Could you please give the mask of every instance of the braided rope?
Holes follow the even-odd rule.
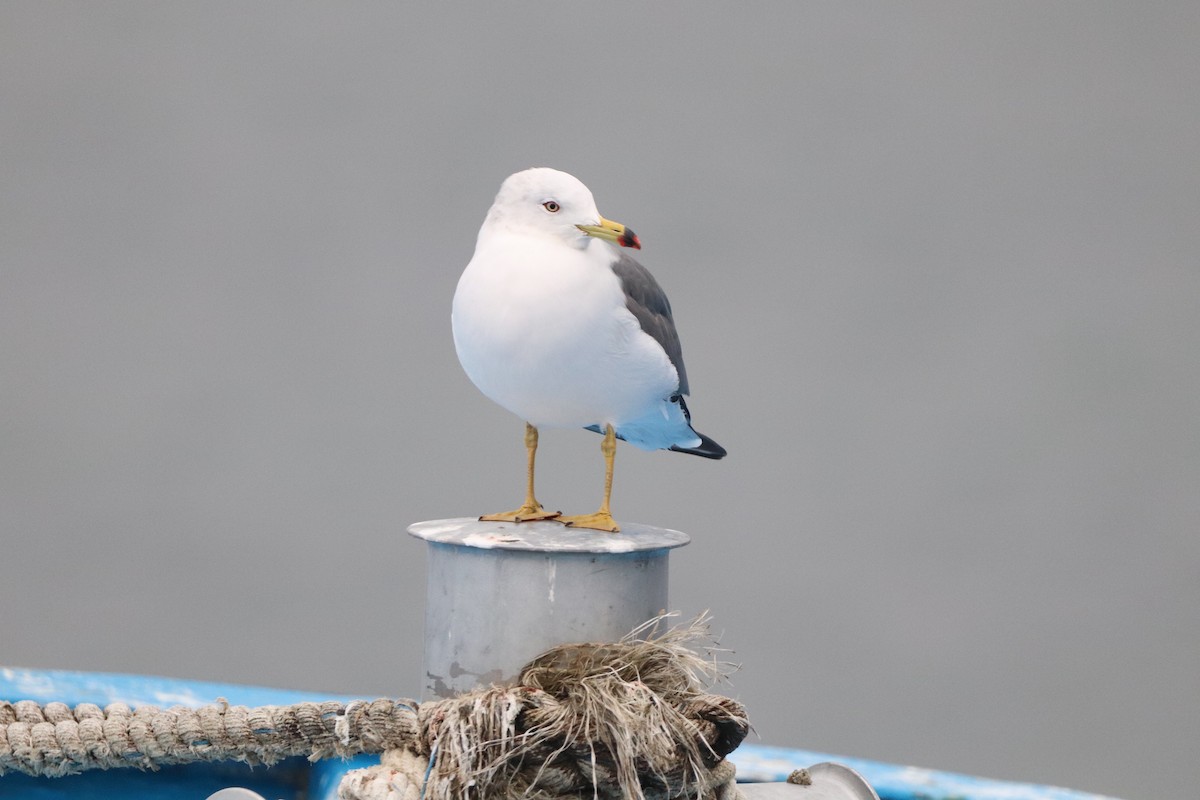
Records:
[[[539,690],[516,687],[423,704],[383,699],[371,701],[306,703],[250,708],[221,702],[199,708],[142,706],[134,710],[120,702],[102,708],[86,702],[72,708],[57,701],[43,706],[33,701],[0,702],[0,775],[13,772],[55,778],[88,770],[130,767],[146,770],[186,763],[230,761],[269,765],[288,757],[305,756],[310,760],[403,750],[421,757],[416,768],[421,772],[436,741],[470,735],[469,714],[484,704],[498,709],[513,730],[511,738],[524,739],[543,722],[562,711],[559,700]],[[724,757],[736,747],[747,732],[743,708],[735,701],[716,695],[701,695],[689,701],[683,713],[693,721],[695,741],[703,754],[708,776],[690,776],[682,763],[665,772],[643,761],[638,766],[647,795],[675,797],[690,778],[701,795],[709,795],[732,777]],[[548,796],[589,792],[594,784],[617,786],[617,773],[608,753],[557,737],[539,742],[521,758],[537,767],[517,773],[500,772],[496,778]],[[453,768],[442,768],[439,780],[448,796],[462,790],[470,777]]]
[[[381,700],[349,703],[329,702],[250,708],[221,702],[199,708],[142,706],[134,710],[124,703],[113,703],[104,708],[85,702],[72,708],[56,701],[42,706],[33,701],[0,702],[0,775],[13,771],[38,776],[57,777],[86,770],[131,767],[151,770],[168,765],[231,760],[269,765],[292,756],[307,756],[310,760],[377,752],[419,743],[416,702]]]
[[[383,752],[380,765],[346,774],[338,793],[344,800],[452,800],[465,797],[552,798],[592,796],[598,800],[670,800],[674,798],[736,800],[733,767],[725,760],[750,730],[744,708],[735,700],[703,692],[701,677],[714,667],[686,647],[700,628],[700,622],[649,640],[626,639],[614,644],[569,644],[550,649],[524,667],[515,687],[488,687],[453,698],[420,704],[405,700],[305,703],[282,707],[235,707],[224,701],[198,708],[110,705],[102,710],[97,705],[0,701],[0,775],[12,771],[41,776],[59,776],[90,769],[120,767],[152,769],[167,765],[230,760],[269,765],[289,756],[305,756],[311,759]]]

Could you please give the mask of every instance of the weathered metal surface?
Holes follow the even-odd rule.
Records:
[[[239,787],[232,787],[220,790],[209,796],[206,800],[267,800],[262,795],[245,788]]]
[[[843,764],[824,762],[804,768],[801,782],[744,783],[739,787],[746,800],[880,800],[879,796],[861,774]]]
[[[614,641],[668,608],[668,550],[687,544],[689,536],[677,531],[624,522],[618,534],[570,528],[555,522],[504,523],[454,519],[413,524],[408,531],[429,543],[422,698],[446,698],[482,685],[510,683],[532,656],[563,642]]]
[[[483,522],[473,518],[456,518],[416,523],[409,526],[408,531],[414,536],[433,543],[466,546],[475,548],[558,553],[605,553],[614,554],[672,549],[690,543],[690,537],[683,532],[635,523],[621,522],[622,532],[614,533],[570,527],[553,521],[515,523]]]

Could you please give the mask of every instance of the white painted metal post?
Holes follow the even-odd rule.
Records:
[[[416,523],[408,528],[411,534],[428,542],[428,571],[422,699],[445,698],[486,684],[511,682],[530,659],[557,643],[586,641],[615,641],[668,608],[668,550],[687,544],[691,539],[682,532],[623,522],[618,534],[565,527],[557,522],[497,523],[467,518]]]

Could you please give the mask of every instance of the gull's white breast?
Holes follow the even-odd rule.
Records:
[[[610,267],[614,255],[608,244],[593,240],[578,249],[559,240],[506,231],[481,236],[473,258],[460,278],[453,302],[452,323],[457,354],[468,376],[486,396],[535,426],[578,427],[621,423],[642,419],[659,408],[678,386],[678,376],[664,350],[641,327],[626,306],[620,280]]]

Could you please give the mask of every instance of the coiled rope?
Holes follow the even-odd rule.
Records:
[[[253,708],[219,703],[194,709],[81,704],[72,709],[62,703],[0,702],[0,771],[52,776],[117,767],[152,769],[167,765],[230,760],[269,765],[287,757],[305,756],[312,760],[383,752],[380,766],[348,772],[338,792],[346,800],[455,800],[459,798],[580,797],[656,800],[688,797],[726,799],[735,796],[733,767],[725,759],[743,740],[750,727],[742,706],[734,700],[704,692],[703,683],[721,670],[687,646],[706,633],[701,620],[647,640],[628,638],[614,644],[567,644],[547,651],[524,667],[514,687],[490,687],[445,700],[422,703],[406,700],[307,703]]]

